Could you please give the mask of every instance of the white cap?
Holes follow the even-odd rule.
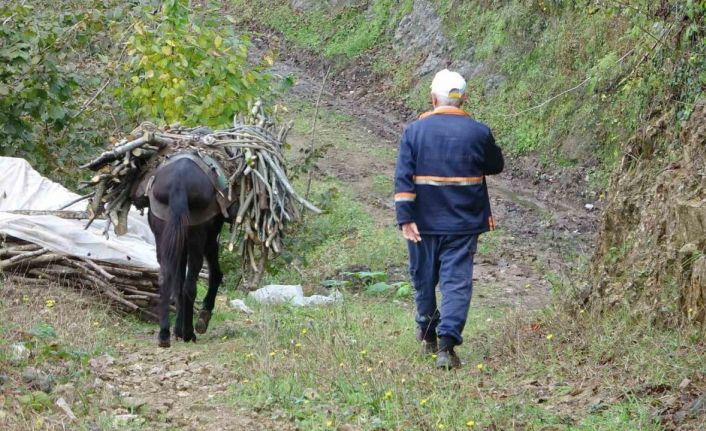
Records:
[[[461,98],[465,92],[466,82],[464,79],[459,73],[450,71],[447,68],[437,73],[434,78],[431,85],[431,92],[438,96],[452,98]]]

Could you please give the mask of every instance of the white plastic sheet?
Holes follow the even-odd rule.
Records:
[[[87,220],[69,220],[47,215],[39,216],[18,215],[7,212],[14,210],[56,210],[80,196],[60,185],[43,177],[23,159],[6,157],[0,157],[0,233],[10,235],[42,246],[55,252],[118,264],[153,269],[159,268],[156,257],[154,237],[149,228],[146,216],[141,216],[133,207],[128,220],[128,231],[125,235],[118,237],[110,229],[110,238],[106,239],[102,234],[106,220],[95,220],[88,230],[84,230]],[[82,201],[71,206],[68,210],[86,210],[86,202]]]
[[[316,295],[312,295],[308,297],[304,296],[302,286],[298,285],[268,285],[255,291],[249,293],[249,296],[259,303],[264,304],[281,304],[288,303],[295,306],[329,305],[344,300],[341,292],[335,291],[330,296]]]

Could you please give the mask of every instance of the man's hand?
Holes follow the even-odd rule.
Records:
[[[404,238],[408,240],[416,243],[422,241],[417,225],[413,222],[402,225],[402,233]]]

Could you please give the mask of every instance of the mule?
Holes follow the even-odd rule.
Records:
[[[218,288],[223,278],[218,259],[219,253],[218,238],[225,220],[216,203],[217,193],[213,180],[197,163],[196,156],[179,158],[179,153],[157,168],[150,180],[148,221],[156,240],[157,256],[160,267],[160,296],[158,312],[160,329],[157,343],[161,347],[170,347],[170,326],[169,315],[171,300],[175,299],[177,312],[173,335],[185,342],[196,341],[195,331],[203,334],[208,326],[213,309]],[[208,289],[195,329],[193,323],[197,280],[205,259],[209,267]]]

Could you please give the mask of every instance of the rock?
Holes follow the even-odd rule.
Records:
[[[31,356],[31,351],[22,343],[16,343],[11,346],[11,360],[15,362],[19,362],[27,359]]]
[[[679,385],[679,388],[683,390],[684,389],[685,389],[691,384],[691,380],[687,378],[684,378]]]
[[[686,410],[687,410],[688,414],[694,417],[706,414],[706,392],[699,397],[687,406]]]
[[[6,374],[0,374],[0,386],[3,385],[8,382],[9,378]]]
[[[248,307],[244,302],[243,300],[239,299],[234,299],[229,302],[230,307],[236,310],[246,314],[252,314],[253,310]]]
[[[27,383],[30,383],[38,379],[40,373],[36,368],[30,367],[26,367],[23,371],[21,376],[22,376],[23,381]]]
[[[41,375],[38,380],[37,383],[37,387],[42,391],[46,393],[50,393],[52,391],[53,387],[53,379],[49,376],[45,375]]]
[[[30,389],[38,389],[46,393],[50,393],[53,387],[53,382],[51,377],[33,367],[26,367],[22,373],[22,380],[27,383]]]
[[[105,354],[98,357],[92,358],[88,361],[89,367],[93,369],[103,371],[107,369],[111,365],[115,364],[115,360],[111,355]]]
[[[421,76],[440,70],[446,65],[450,48],[449,41],[443,32],[444,25],[437,11],[434,3],[428,0],[415,0],[412,12],[401,20],[394,34],[394,40],[397,46],[400,46],[399,54],[402,61],[407,62],[418,60],[423,60],[416,73]]]
[[[690,403],[674,414],[674,418],[676,423],[680,423],[684,421],[689,418],[702,416],[706,414],[706,391],[699,396]]]
[[[595,204],[591,204],[589,203],[584,205],[585,209],[589,211],[593,210],[595,206],[593,205]]]
[[[71,420],[77,420],[77,418],[66,401],[63,397],[58,398],[55,403]]]
[[[181,375],[185,373],[187,371],[183,369],[176,369],[178,370],[170,371],[168,372],[163,375],[163,379],[170,379]]]

